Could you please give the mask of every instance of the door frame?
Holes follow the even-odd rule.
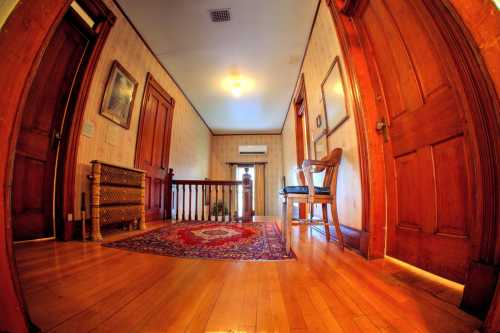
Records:
[[[300,79],[296,93],[293,99],[294,114],[295,120],[296,153],[297,165],[298,169],[302,168],[302,162],[306,159],[311,159],[311,151],[310,136],[308,112],[307,97],[304,73],[300,73]],[[306,203],[299,203],[299,219],[306,219]],[[305,186],[305,179],[303,174],[297,174],[298,180]],[[305,129],[303,126],[302,117],[305,123]],[[303,110],[302,114],[299,113],[302,108]]]
[[[0,242],[3,246],[0,252],[0,287],[4,296],[0,299],[0,307],[4,309],[0,315],[1,330],[21,332],[27,331],[31,324],[20,286],[13,254],[11,206],[11,198],[14,156],[21,124],[23,107],[45,49],[57,27],[70,7],[72,0],[39,0],[37,1],[20,1],[7,19],[0,34],[0,56],[3,60],[0,64],[0,72],[8,74],[0,76],[0,105],[2,109],[2,117],[0,125],[3,134],[0,140],[0,197]],[[79,5],[95,18],[95,29],[96,35],[93,48],[88,59],[86,70],[81,79],[79,92],[74,106],[72,123],[68,134],[67,155],[64,165],[65,175],[63,181],[63,217],[73,212],[76,159],[83,114],[91,82],[100,53],[116,17],[104,4],[101,0],[78,0]],[[72,234],[72,228],[65,222],[63,239],[69,239]],[[26,44],[27,39],[30,43]]]
[[[493,295],[498,277],[497,267],[500,263],[500,213],[497,208],[500,204],[500,165],[495,162],[500,160],[500,128],[498,96],[475,41],[449,0],[434,1],[430,0],[423,0],[423,3],[433,17],[442,35],[451,51],[461,76],[461,81],[467,92],[469,109],[478,112],[469,112],[475,132],[476,147],[482,159],[481,169],[475,170],[475,178],[479,181],[478,212],[475,217],[476,227],[471,238],[473,250],[473,254],[465,286],[461,308],[478,316],[483,316],[487,310]],[[363,193],[370,193],[369,197],[363,196],[364,214],[363,226],[369,234],[368,245],[368,257],[382,257],[385,252],[385,200],[385,186],[384,153],[382,136],[375,132],[375,123],[386,110],[377,68],[373,62],[372,51],[358,19],[369,0],[325,0],[329,8],[335,24],[353,88],[356,103],[363,110],[356,122],[364,126],[365,142],[360,142],[360,151]],[[368,167],[363,174],[364,166]]]

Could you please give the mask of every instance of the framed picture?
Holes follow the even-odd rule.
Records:
[[[115,60],[112,65],[106,86],[100,110],[100,114],[119,125],[127,129],[130,127],[130,123],[134,100],[137,88],[137,82],[127,70]]]
[[[327,133],[325,129],[314,141],[314,146],[315,160],[319,160],[326,156],[328,152]]]
[[[329,135],[334,131],[348,119],[349,115],[348,116],[346,97],[345,87],[338,55],[334,60],[324,80],[321,85],[322,94],[325,113],[326,127]]]

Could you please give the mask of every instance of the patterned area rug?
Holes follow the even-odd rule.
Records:
[[[139,252],[178,257],[216,259],[253,260],[280,260],[296,258],[292,251],[291,256],[286,256],[284,244],[281,240],[281,233],[276,223],[231,223],[197,222],[179,222],[136,236],[121,240],[102,244],[106,247],[129,250]]]

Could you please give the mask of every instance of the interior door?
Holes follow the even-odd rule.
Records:
[[[164,216],[164,209],[165,205],[164,200],[165,180],[168,170],[169,155],[174,103],[173,99],[163,90],[149,73],[143,99],[143,104],[138,135],[136,155],[136,167],[146,171],[145,198],[146,219],[151,220],[162,219]]]
[[[77,24],[74,13],[70,11],[64,18],[56,30],[45,51],[31,87],[29,91],[23,113],[20,132],[15,154],[12,197],[13,232],[15,241],[51,237],[55,237],[55,177],[57,170],[57,161],[62,160],[61,151],[61,142],[65,141],[64,125],[71,120],[71,112],[68,107],[72,91],[77,84],[77,74],[82,66],[86,50],[89,44],[89,39],[83,29]]]
[[[362,13],[360,19],[371,54],[381,92],[377,98],[387,126],[384,149],[386,169],[388,226],[387,233],[387,254],[452,280],[464,282],[471,254],[470,232],[475,209],[473,200],[474,188],[473,169],[474,161],[478,161],[471,144],[471,135],[464,113],[466,107],[453,58],[432,18],[421,0],[404,1],[398,0],[371,0]],[[380,130],[385,125],[381,121]]]

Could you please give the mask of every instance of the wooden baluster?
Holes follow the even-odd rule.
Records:
[[[240,216],[240,204],[239,200],[240,196],[240,185],[236,185],[236,216],[239,220]]]
[[[216,194],[215,197],[215,221],[218,221],[218,185],[215,185]]]
[[[176,219],[178,222],[179,218],[179,185],[177,184],[175,185],[176,189]]]
[[[195,185],[195,220],[198,221],[198,185]]]
[[[172,210],[173,196],[172,192],[173,192],[172,184],[174,173],[173,175],[173,170],[174,169],[170,168],[167,174],[166,180],[165,183],[165,204],[164,219],[171,220],[172,218]]]
[[[229,205],[228,203],[229,209],[228,207],[229,211],[229,222],[233,221],[232,220],[232,209],[231,205],[232,199],[232,189],[233,185],[230,184],[229,187]]]
[[[191,221],[191,215],[192,207],[191,203],[192,199],[192,189],[191,184],[188,185],[189,191],[189,205],[188,220]]]
[[[182,196],[183,200],[182,205],[182,219],[184,222],[185,218],[185,191],[186,193],[185,189],[185,185],[184,183],[182,188],[183,190]]]
[[[222,185],[222,221],[225,222],[225,217],[226,219],[225,214],[225,185]]]
[[[202,185],[202,205],[201,209],[202,215],[201,220],[203,221],[205,220],[205,216],[204,212],[205,208],[205,196],[206,186],[204,185]]]
[[[209,191],[208,189],[208,221],[211,221],[211,215],[212,217],[211,212],[211,186],[209,183],[208,187]]]

